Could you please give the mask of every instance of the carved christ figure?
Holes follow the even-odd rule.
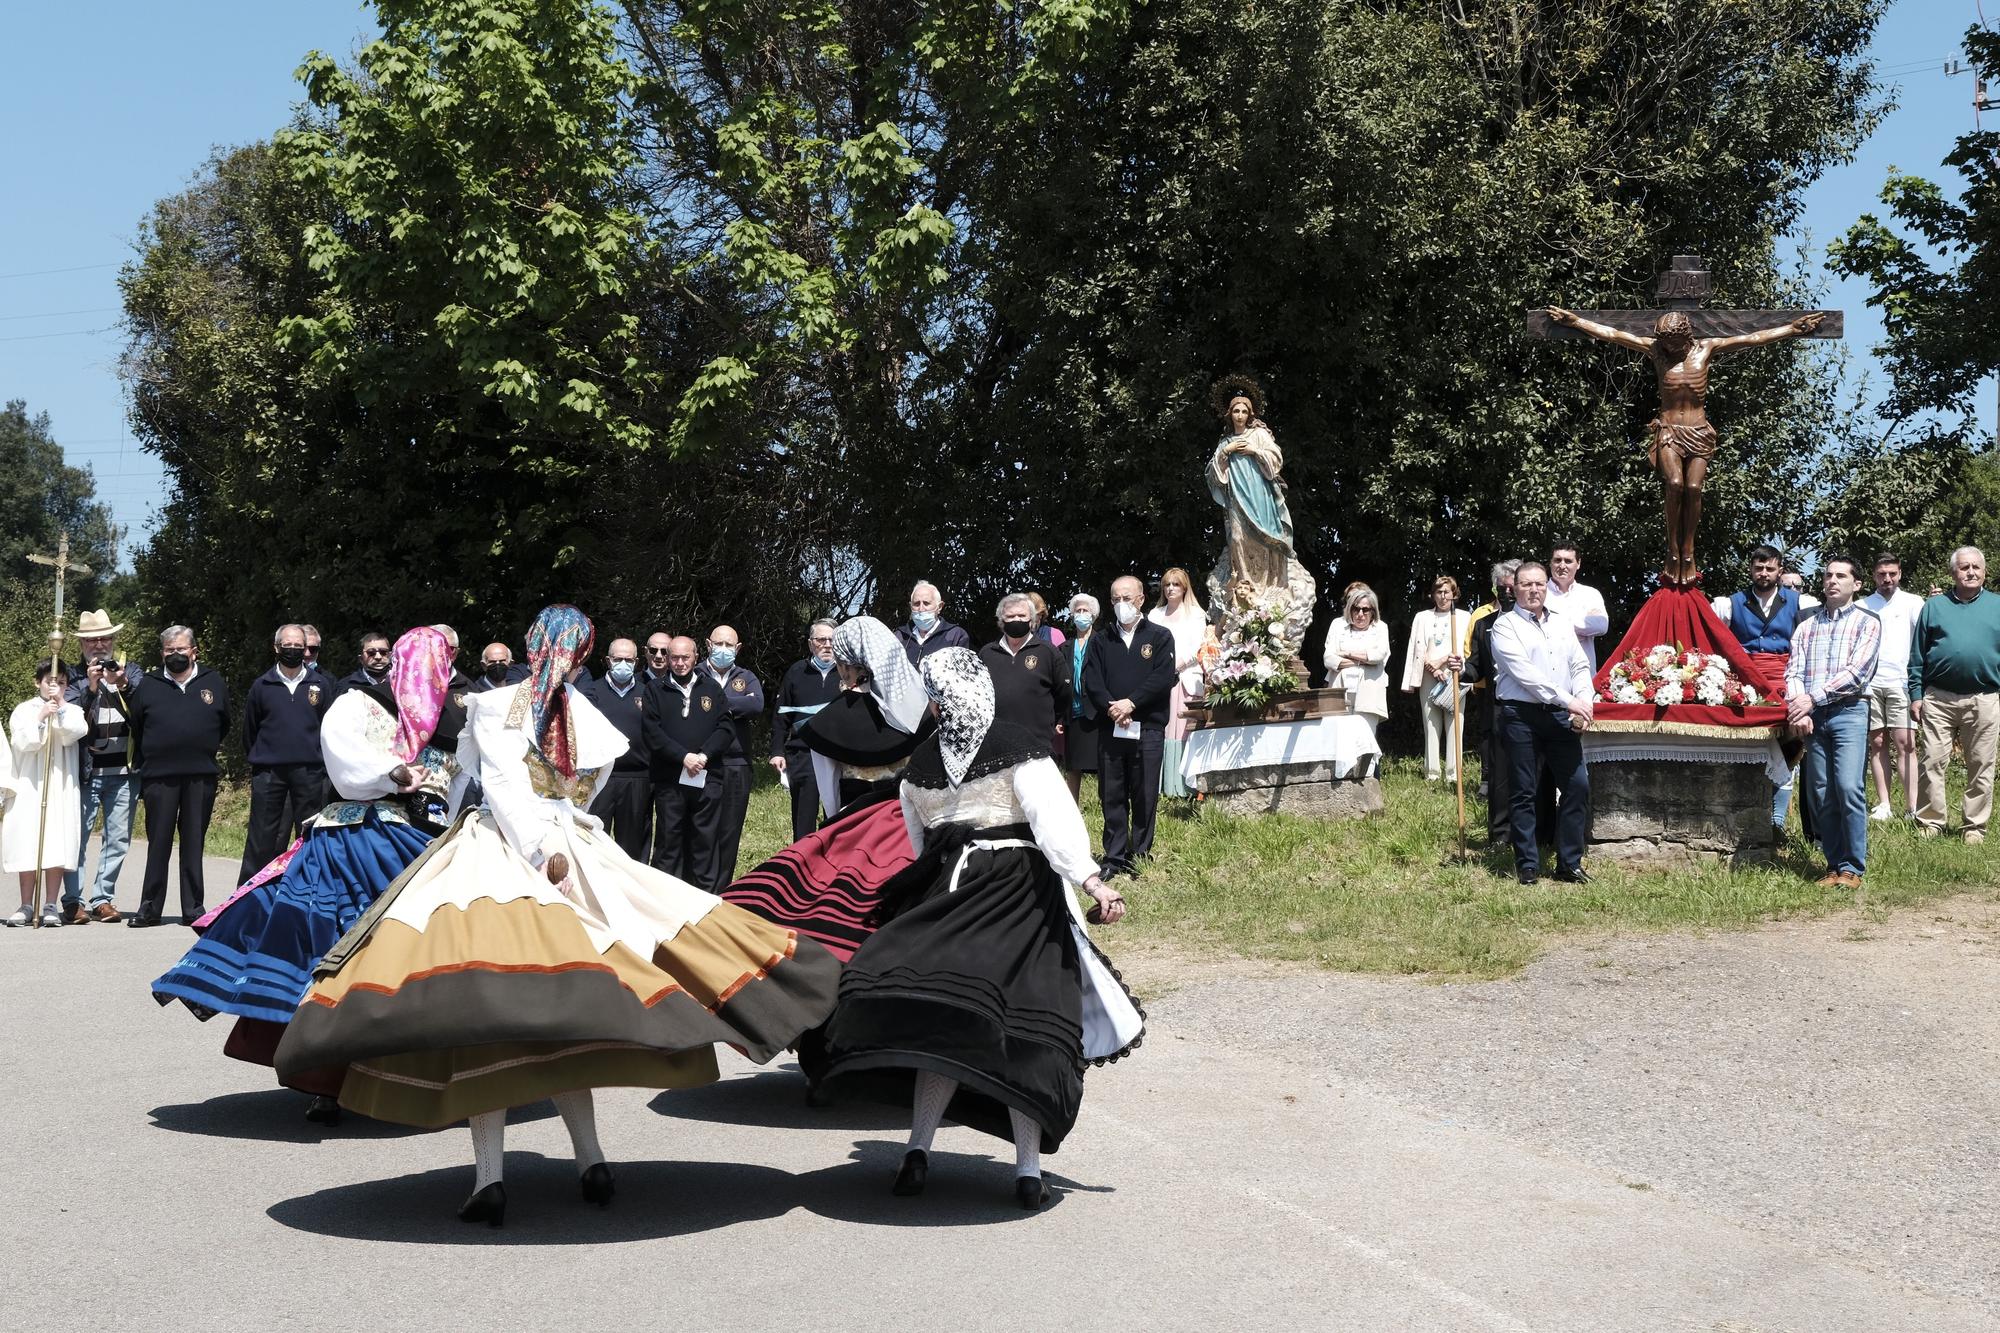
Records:
[[[1649,461],[1662,478],[1669,557],[1661,575],[1665,585],[1688,585],[1700,579],[1694,554],[1705,477],[1717,446],[1717,433],[1705,412],[1710,360],[1718,354],[1742,348],[1766,345],[1805,336],[1817,329],[1826,316],[1815,312],[1783,325],[1753,333],[1724,337],[1696,338],[1688,314],[1672,310],[1658,317],[1653,337],[1638,336],[1585,318],[1561,307],[1548,307],[1547,313],[1552,322],[1641,353],[1653,366],[1659,379],[1660,410],[1650,425]]]
[[[1224,434],[1212,457],[1207,477],[1212,496],[1225,510],[1230,599],[1238,606],[1249,607],[1263,591],[1288,589],[1294,534],[1281,479],[1283,455],[1248,394],[1238,393],[1229,397],[1223,422]]]

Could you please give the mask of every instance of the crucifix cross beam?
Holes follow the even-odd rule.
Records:
[[[59,644],[63,636],[62,629],[67,575],[74,573],[79,576],[87,576],[93,572],[90,566],[70,560],[68,535],[66,530],[59,535],[58,549],[54,557],[31,552],[27,557],[30,562],[51,567],[55,570],[54,624],[50,636],[52,644]]]
[[[1844,335],[1844,312],[1800,309],[1704,309],[1699,303],[1714,292],[1710,274],[1700,256],[1676,255],[1669,268],[1659,275],[1656,298],[1661,304],[1653,309],[1576,310],[1579,317],[1637,336],[1651,336],[1660,317],[1673,311],[1687,315],[1695,338],[1731,337],[1783,327],[1808,314],[1819,313],[1825,317],[1816,329],[1802,336],[1820,339],[1838,339]],[[1555,322],[1543,308],[1527,311],[1527,334],[1536,339],[1587,340],[1593,335]]]

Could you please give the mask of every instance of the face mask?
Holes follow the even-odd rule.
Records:
[[[928,632],[934,627],[937,621],[937,614],[933,611],[913,611],[911,615],[911,624],[920,632]]]
[[[187,671],[193,661],[190,654],[177,652],[164,655],[164,662],[169,671],[178,674]]]
[[[835,668],[835,664],[831,659],[823,660],[816,656],[809,659],[811,663],[823,676]]]
[[[709,653],[709,662],[716,671],[727,671],[735,665],[737,650],[732,647],[712,647]]]
[[[1031,622],[1027,620],[1009,620],[1002,623],[1003,633],[1010,639],[1025,639],[1031,631]]]
[[[506,662],[485,664],[483,671],[484,677],[490,682],[497,685],[503,683],[510,667]]]
[[[303,648],[286,646],[278,648],[276,654],[277,661],[283,666],[294,669],[302,665],[305,659],[305,652]]]
[[[610,679],[616,684],[623,685],[631,682],[635,674],[635,663],[620,661],[611,664],[608,673]]]
[[[1088,611],[1078,611],[1072,613],[1072,623],[1079,633],[1085,633],[1089,631],[1094,623],[1094,614]]]
[[[1139,611],[1137,607],[1127,602],[1120,602],[1115,604],[1115,614],[1121,627],[1131,627],[1139,618]]]

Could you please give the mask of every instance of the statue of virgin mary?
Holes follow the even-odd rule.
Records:
[[[1232,375],[1216,383],[1211,402],[1220,418],[1223,432],[1206,471],[1207,488],[1225,512],[1225,547],[1208,581],[1212,605],[1224,630],[1233,626],[1243,612],[1274,595],[1285,602],[1284,627],[1291,651],[1296,655],[1312,618],[1317,584],[1294,555],[1294,530],[1281,475],[1285,458],[1263,416],[1264,399],[1261,388],[1247,376]]]

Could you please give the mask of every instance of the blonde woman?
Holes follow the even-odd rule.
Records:
[[[1459,751],[1453,739],[1450,658],[1463,653],[1470,627],[1470,614],[1455,609],[1460,590],[1453,577],[1441,574],[1431,585],[1432,606],[1413,617],[1402,682],[1403,693],[1418,693],[1425,740],[1425,773],[1427,780],[1453,782],[1458,775]]]
[[[1386,664],[1391,650],[1388,632],[1381,622],[1379,603],[1372,589],[1363,584],[1353,584],[1344,597],[1343,614],[1328,630],[1324,655],[1328,686],[1343,689],[1348,696],[1348,713],[1359,725],[1351,745],[1343,744],[1335,763],[1345,777],[1348,770],[1364,774],[1378,763],[1380,751],[1374,733],[1387,714]]]
[[[1173,634],[1177,679],[1170,696],[1170,712],[1165,734],[1162,765],[1162,795],[1184,799],[1192,794],[1180,775],[1187,732],[1186,704],[1202,697],[1204,685],[1198,655],[1205,639],[1207,618],[1192,590],[1187,571],[1175,566],[1164,573],[1160,585],[1162,603],[1149,612],[1147,618]]]

